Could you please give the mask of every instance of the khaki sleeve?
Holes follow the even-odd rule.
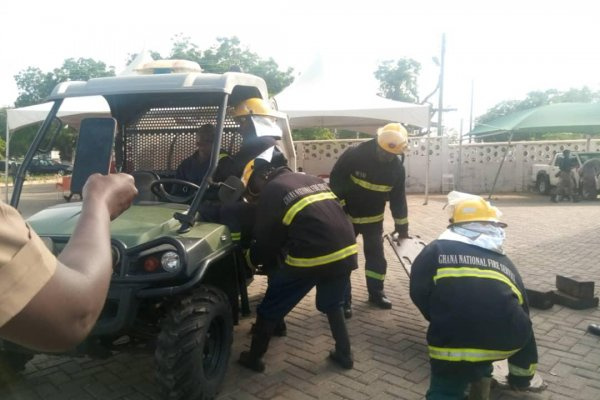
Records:
[[[49,280],[56,270],[57,260],[35,232],[30,228],[15,209],[5,204],[0,201],[0,327],[21,311]]]

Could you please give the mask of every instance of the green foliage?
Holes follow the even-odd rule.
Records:
[[[348,139],[368,138],[372,137],[366,134],[353,131],[343,130],[339,130],[336,132],[326,128],[306,128],[302,129],[297,129],[293,130],[292,135],[294,140],[325,140],[344,139]]]
[[[29,67],[14,76],[18,88],[19,94],[15,102],[15,107],[22,107],[43,102],[57,84],[66,81],[85,81],[95,77],[114,76],[114,67],[107,67],[105,63],[87,58],[83,58],[75,59],[65,59],[62,66],[53,70],[52,72],[44,72],[36,67]]]
[[[61,160],[66,161],[73,160],[74,152],[75,147],[77,138],[77,133],[74,129],[69,127],[70,128],[63,128],[56,138],[54,144],[54,148],[56,148],[60,153]]]
[[[15,102],[15,107],[21,107],[41,103],[51,92],[58,83],[69,81],[86,81],[92,78],[110,76],[115,76],[114,67],[107,67],[105,63],[87,58],[76,59],[65,59],[61,67],[55,69],[51,72],[44,72],[35,67],[29,67],[21,71],[14,77],[20,94]],[[10,154],[19,157],[25,154],[39,126],[32,126],[20,129],[18,134],[11,136],[10,145]],[[62,158],[69,159],[73,151],[75,140],[75,134],[73,130],[64,128],[59,132],[54,144],[55,149],[59,150]]]
[[[378,67],[374,74],[380,83],[379,90],[381,96],[398,101],[417,103],[419,102],[417,81],[421,68],[421,64],[414,59],[406,58],[402,58],[396,61],[390,60],[382,62]]]
[[[335,134],[330,130],[326,128],[306,128],[302,129],[296,129],[292,131],[292,136],[294,140],[330,140],[335,139]]]
[[[173,39],[172,51],[168,58],[175,59],[184,59],[197,62],[205,72],[214,73],[223,73],[238,67],[241,71],[262,77],[266,82],[271,94],[279,93],[293,81],[292,68],[280,72],[278,64],[272,58],[264,59],[248,49],[241,46],[240,40],[236,37],[218,37],[216,44],[205,50],[201,50],[197,45],[191,42],[189,37],[178,35]]]
[[[24,127],[18,130],[16,134],[12,133],[10,136],[10,153],[11,157],[20,157],[24,156],[33,140],[38,129],[39,125],[35,125]]]

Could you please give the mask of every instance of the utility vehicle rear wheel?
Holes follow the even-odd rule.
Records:
[[[202,400],[215,398],[226,373],[231,350],[233,335],[232,311],[228,298],[220,289],[208,286],[201,286],[192,293],[177,300],[172,306],[162,324],[155,354],[157,369],[157,380],[164,398],[172,400]]]

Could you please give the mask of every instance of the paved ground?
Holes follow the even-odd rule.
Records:
[[[387,293],[395,305],[391,311],[374,309],[366,303],[367,295],[361,268],[352,275],[356,313],[348,323],[356,362],[352,371],[341,371],[325,359],[332,343],[325,317],[315,310],[313,292],[288,316],[288,337],[275,338],[265,358],[267,369],[263,374],[252,373],[236,365],[235,360],[240,351],[248,347],[250,340],[248,333],[252,318],[245,319],[236,327],[232,357],[228,374],[219,399],[353,399],[422,399],[427,388],[429,375],[425,339],[426,323],[412,304],[407,293],[408,279],[387,248],[390,265],[386,282]],[[560,273],[600,282],[600,203],[554,204],[539,195],[500,195],[494,197],[494,203],[501,208],[509,225],[507,229],[507,251],[520,270],[526,285],[549,290],[554,288],[555,274]],[[54,356],[38,356],[28,365],[23,378],[0,390],[0,398],[8,400],[43,399],[159,399],[153,379],[153,358],[148,351],[141,349],[135,354],[119,354],[108,360],[95,360]],[[539,371],[548,384],[547,390],[539,394],[528,394],[497,390],[493,392],[492,399],[600,399],[600,338],[586,333],[587,324],[600,321],[600,313],[597,309],[577,311],[555,305],[549,311],[532,310],[540,355]],[[446,226],[448,216],[442,208],[445,196],[430,196],[427,206],[422,195],[411,195],[409,199],[411,231],[427,241],[434,239]],[[29,210],[59,197],[30,193],[23,202],[23,207]],[[265,280],[260,277],[249,287],[253,308],[265,289]]]

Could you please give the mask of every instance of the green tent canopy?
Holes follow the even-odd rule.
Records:
[[[564,133],[600,134],[600,103],[557,103],[515,112],[475,126],[467,135],[478,137],[482,137],[514,133],[532,134],[543,133]]]

